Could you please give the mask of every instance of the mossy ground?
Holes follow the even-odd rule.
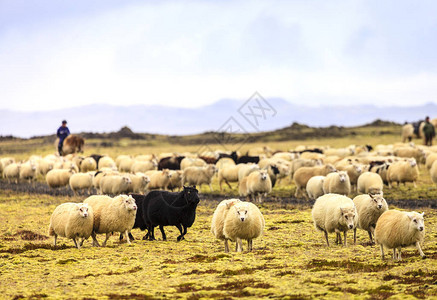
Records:
[[[217,201],[201,200],[196,221],[183,242],[176,242],[177,228],[167,227],[168,241],[142,241],[143,232],[133,229],[133,235],[137,238],[132,245],[119,242],[117,236],[112,236],[106,248],[92,248],[90,240],[86,241],[83,248],[79,250],[73,247],[73,241],[60,238],[57,247],[52,246],[53,239],[46,236],[51,213],[58,204],[70,201],[81,201],[81,198],[58,197],[39,195],[19,194],[7,191],[0,191],[0,250],[1,298],[105,298],[128,299],[167,298],[220,298],[261,297],[295,299],[300,298],[338,298],[349,297],[383,299],[393,296],[410,296],[425,298],[437,295],[437,210],[426,209],[426,238],[423,249],[428,259],[422,260],[414,248],[403,249],[403,262],[394,262],[387,254],[385,262],[381,260],[378,247],[368,245],[367,233],[358,230],[358,245],[352,245],[352,234],[347,238],[350,245],[346,248],[338,245],[326,246],[321,233],[316,231],[312,225],[310,207],[284,206],[273,203],[262,204],[261,210],[266,220],[265,235],[254,241],[254,252],[249,252],[225,254],[223,243],[214,239],[210,231],[210,220]],[[331,235],[331,243],[335,238]]]

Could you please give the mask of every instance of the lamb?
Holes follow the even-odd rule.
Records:
[[[261,170],[259,171],[255,171],[251,173],[247,176],[247,184],[246,182],[247,190],[247,194],[255,201],[258,195],[258,202],[262,203],[262,196],[271,192],[272,190],[272,184],[270,178],[267,173],[267,170]]]
[[[171,174],[168,169],[165,169],[161,171],[152,170],[154,171],[149,171],[145,173],[148,177],[149,175],[150,181],[148,187],[149,190],[158,189],[162,189],[167,190],[170,183],[171,178]]]
[[[419,176],[419,170],[415,159],[411,158],[406,161],[401,161],[393,163],[390,167],[387,172],[387,178],[389,187],[391,188],[393,182],[397,182],[398,187],[400,183],[413,182],[414,187],[417,188],[416,182]]]
[[[255,171],[260,170],[260,166],[259,166],[256,164],[244,164],[240,166],[238,172],[238,181],[240,182],[244,177],[248,176],[251,172]]]
[[[132,166],[130,171],[133,173],[142,172],[144,173],[151,170],[157,170],[157,163],[153,161],[136,161]]]
[[[226,165],[219,169],[218,173],[218,177],[220,189],[221,192],[222,190],[222,185],[223,181],[228,185],[231,190],[232,186],[228,183],[231,182],[237,182],[238,180],[238,176],[239,168],[245,164],[240,164],[238,165]]]
[[[37,171],[37,166],[33,163],[30,160],[29,162],[21,164],[19,176],[20,179],[27,180],[25,179],[29,180],[29,183],[33,180],[35,179]]]
[[[393,249],[393,259],[401,260],[401,248],[415,245],[419,252],[420,256],[424,259],[426,257],[421,248],[421,242],[422,244],[425,236],[424,213],[420,214],[416,212],[406,212],[395,210],[388,210],[381,215],[376,223],[375,232],[375,242],[380,245],[382,259],[384,259],[384,248]]]
[[[84,240],[89,238],[91,236],[93,229],[93,209],[85,203],[65,203],[56,207],[51,217],[48,234],[50,236],[54,236],[54,246],[56,246],[57,238],[59,236],[69,238],[71,238],[78,249],[83,245]],[[79,242],[78,238],[82,238],[82,241]]]
[[[369,193],[376,194],[381,193],[383,190],[383,181],[380,175],[375,173],[369,172],[363,172],[359,177],[357,183],[357,188],[359,193],[365,194]]]
[[[405,143],[408,139],[408,142],[411,142],[414,134],[414,128],[412,124],[404,124],[402,128],[402,135],[401,133],[402,139],[402,143]]]
[[[90,157],[87,157],[83,159],[80,164],[80,171],[84,173],[92,171],[95,171],[97,168],[97,164],[94,158]]]
[[[49,171],[46,176],[46,181],[49,186],[49,187],[54,188],[66,186],[70,183],[69,182],[70,177],[76,172],[72,169],[68,169],[70,170],[64,169],[54,169],[50,171]]]
[[[150,181],[150,178],[146,175],[142,173],[138,173],[134,174],[126,174],[125,176],[129,177],[132,183],[128,186],[128,188],[126,192],[140,193],[144,193],[147,189],[147,187]]]
[[[226,254],[229,250],[228,240],[225,236],[223,231],[224,227],[224,222],[229,211],[232,206],[236,204],[242,202],[238,199],[229,199],[221,201],[214,212],[211,223],[211,231],[212,233],[217,239],[224,240],[225,250]]]
[[[314,200],[323,195],[324,195],[323,184],[326,177],[324,176],[314,176],[312,177],[311,177],[307,184],[306,189],[309,199]]]
[[[195,185],[201,187],[202,184],[208,184],[212,193],[213,189],[211,183],[212,178],[216,172],[216,168],[214,164],[210,164],[203,167],[196,167],[192,166],[190,167],[186,167],[183,172],[183,174],[182,181],[184,185]]]
[[[100,246],[96,238],[96,234],[100,234],[105,233],[106,235],[105,241],[101,245],[105,246],[112,232],[119,232],[126,235],[127,244],[131,244],[128,233],[134,226],[137,210],[137,206],[133,197],[125,195],[120,195],[113,198],[107,196],[93,195],[84,200],[84,203],[88,203],[92,207],[94,214],[93,230],[91,235],[93,239],[93,246]]]
[[[435,184],[437,184],[437,161],[435,161],[432,165],[430,170],[430,174],[432,182]]]
[[[367,231],[370,239],[370,243],[374,244],[374,240],[373,237],[375,233],[375,227],[378,219],[384,212],[388,210],[388,206],[385,199],[383,198],[383,194],[370,194],[359,195],[354,198],[353,201],[356,207],[358,215],[358,219],[357,226],[354,230],[354,243],[356,243],[356,229],[359,228]]]
[[[21,165],[18,163],[11,163],[4,168],[3,173],[3,177],[7,179],[9,183],[13,180],[15,180],[15,183],[18,183],[19,179]]]
[[[264,218],[257,206],[249,202],[235,202],[229,209],[225,217],[223,227],[223,234],[226,240],[236,241],[237,247],[236,252],[243,252],[242,239],[247,240],[248,244],[248,251],[253,251],[253,239],[254,239],[262,235],[264,230],[265,222]],[[229,251],[225,241],[225,252],[227,247]]]
[[[329,173],[326,177],[323,184],[323,190],[325,194],[332,193],[340,194],[345,196],[349,194],[351,190],[351,187],[349,177],[346,171],[339,171],[337,172]]]
[[[82,189],[87,189],[89,193],[90,192],[92,187],[93,187],[93,180],[94,174],[91,172],[87,173],[78,173],[72,174],[70,178],[69,179],[69,185],[73,192],[76,197],[77,195],[77,190]]]
[[[300,192],[301,193],[306,197],[307,197],[305,189],[306,189],[306,186],[309,179],[314,176],[321,175],[325,176],[330,173],[336,171],[336,169],[331,165],[328,164],[323,166],[307,167],[302,167],[297,170],[293,175],[293,179],[296,185],[296,188],[295,197],[299,197]]]
[[[100,186],[99,186],[101,195],[102,194],[110,194],[115,195],[127,192],[128,189],[132,182],[130,178],[126,176],[116,175],[105,175],[101,178],[100,182]]]
[[[343,232],[344,236],[344,246],[347,246],[347,231],[355,228],[357,223],[357,212],[353,200],[345,196],[336,194],[327,194],[318,198],[315,203],[312,210],[312,216],[316,229],[324,232],[325,237],[328,247],[329,247],[328,233],[336,232],[337,237],[336,242],[340,244],[342,243],[340,233]]]
[[[205,166],[207,164],[203,159],[197,158],[191,158],[185,157],[185,158],[181,160],[180,167],[181,170],[183,170],[188,167],[194,166],[201,167]]]

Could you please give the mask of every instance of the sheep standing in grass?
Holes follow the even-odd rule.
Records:
[[[247,185],[247,176],[243,178],[239,181],[239,196],[246,197],[248,196]],[[249,198],[246,200],[250,200]]]
[[[332,193],[334,193],[343,195],[347,195],[351,192],[351,187],[349,177],[346,171],[341,171],[337,172],[329,173],[326,177],[323,184],[323,190],[325,194]]]
[[[357,223],[357,212],[353,200],[345,196],[336,194],[327,194],[318,198],[315,203],[312,210],[312,217],[316,228],[324,233],[327,244],[329,248],[328,233],[336,232],[337,238],[335,242],[341,244],[342,242],[340,233],[343,232],[344,236],[344,246],[347,246],[347,231],[355,228]]]
[[[97,168],[97,164],[94,158],[90,157],[87,157],[83,159],[80,164],[80,171],[84,173],[92,171],[95,171]]]
[[[69,184],[69,180],[71,176],[75,173],[75,171],[71,169],[54,169],[50,171],[49,171],[46,176],[46,181],[48,185],[52,188],[54,188],[66,186]]]
[[[96,234],[106,234],[105,240],[102,244],[104,247],[112,232],[118,232],[125,235],[128,243],[131,244],[128,233],[134,226],[137,209],[135,201],[132,196],[122,195],[113,198],[106,196],[93,195],[85,199],[84,203],[88,203],[93,209],[94,216],[93,231],[91,235],[93,239],[93,246],[100,246],[96,238]]]
[[[148,177],[149,175],[150,181],[148,187],[149,190],[160,189],[162,189],[167,190],[170,183],[171,178],[171,174],[169,170],[168,169],[164,169],[160,171],[152,170],[154,171],[149,171],[145,173]]]
[[[30,162],[28,162],[21,164],[19,176],[21,180],[28,180],[30,184],[30,182],[35,179],[37,171],[37,167],[34,163],[29,161]]]
[[[127,176],[115,175],[106,175],[101,178],[100,183],[100,193],[103,194],[110,194],[115,195],[126,192],[132,183],[131,179]]]
[[[223,181],[228,185],[231,190],[233,188],[232,187],[229,182],[237,182],[238,180],[238,176],[239,168],[245,164],[232,165],[230,164],[231,165],[226,165],[219,169],[218,174],[218,176],[220,191],[222,191],[222,185]]]
[[[48,172],[53,169],[54,165],[54,162],[50,160],[46,159],[41,159],[38,164],[38,173],[44,176],[45,177]]]
[[[402,128],[402,143],[405,143],[408,139],[408,142],[411,142],[412,139],[414,134],[414,128],[412,124],[404,124]]]
[[[225,250],[225,252],[229,252],[229,249],[228,240],[225,236],[223,231],[224,227],[224,224],[225,220],[230,208],[235,204],[241,202],[239,199],[229,199],[221,201],[214,212],[211,223],[211,231],[212,233],[217,239],[224,240]]]
[[[238,174],[238,181],[240,182],[244,177],[248,176],[251,172],[255,171],[260,170],[260,166],[256,164],[251,163],[249,164],[244,164],[239,167]]]
[[[431,179],[434,184],[437,184],[437,161],[434,161],[434,162],[431,167],[430,169],[430,173]]]
[[[90,173],[78,173],[72,174],[70,178],[69,179],[69,185],[73,192],[76,197],[77,195],[77,190],[81,190],[86,189],[90,192],[92,187],[93,187],[93,179],[94,175],[91,171]]]
[[[253,248],[253,244],[252,240],[262,235],[265,224],[264,218],[257,206],[249,202],[236,202],[229,210],[225,218],[223,228],[223,233],[226,239],[237,242],[237,252],[243,252],[242,239],[247,240],[248,244],[248,249],[250,252]]]
[[[157,168],[157,163],[153,161],[137,161],[132,165],[131,170],[132,173],[142,172],[144,173],[151,170],[156,170]]]
[[[98,162],[98,169],[100,170],[103,168],[112,168],[117,170],[117,166],[113,159],[111,157],[107,156],[104,156],[100,158]]]
[[[9,183],[13,180],[15,180],[15,183],[18,183],[19,179],[21,165],[17,163],[11,163],[4,168],[3,173],[3,177],[7,179]]]
[[[383,190],[383,181],[380,175],[375,173],[369,172],[363,172],[359,177],[357,181],[357,188],[359,193],[367,194],[368,193],[377,194],[382,192]]]
[[[135,174],[126,174],[125,176],[129,177],[131,181],[131,183],[128,187],[127,192],[132,193],[144,193],[147,189],[147,187],[150,181],[150,178],[146,175],[142,173],[139,173]]]
[[[323,188],[323,184],[326,177],[324,176],[315,176],[311,177],[307,184],[306,189],[309,199],[314,200],[321,196],[325,194]]]
[[[296,185],[296,189],[295,196],[296,198],[300,196],[300,194],[303,194],[305,198],[306,196],[307,198],[306,191],[306,187],[307,183],[311,177],[320,175],[325,176],[330,173],[336,171],[336,170],[333,166],[328,164],[329,165],[310,167],[302,167],[297,170],[293,175],[293,179]]]
[[[393,249],[393,259],[401,260],[401,248],[415,245],[418,250],[421,257],[425,259],[425,255],[422,250],[420,244],[423,242],[425,234],[425,228],[423,215],[416,212],[406,212],[394,210],[388,210],[381,215],[376,224],[375,231],[375,242],[380,245],[382,259],[384,259],[384,248]]]
[[[261,170],[259,171],[255,171],[251,173],[247,176],[247,180],[246,184],[247,188],[247,193],[254,201],[258,200],[258,202],[262,204],[262,197],[272,191],[272,183],[267,173],[267,170]],[[258,199],[257,198],[258,195]]]
[[[168,189],[172,191],[176,190],[179,191],[183,188],[183,171],[179,170],[170,170],[170,176],[171,174],[170,182],[168,186]]]
[[[354,230],[354,243],[356,243],[356,233],[357,227],[368,232],[371,244],[375,242],[373,238],[376,224],[378,219],[384,212],[388,210],[388,206],[385,199],[383,198],[383,194],[372,194],[368,193],[370,194],[359,195],[354,198],[353,201],[356,207],[358,215],[358,219],[357,226]]]
[[[400,161],[393,163],[390,167],[387,172],[387,178],[389,187],[391,188],[393,182],[397,182],[398,187],[400,183],[413,182],[414,187],[417,188],[416,182],[419,176],[419,170],[415,159],[413,158],[406,161]]]
[[[75,245],[79,250],[82,245],[84,240],[89,238],[91,236],[93,229],[93,209],[87,205],[89,204],[79,203],[65,203],[57,206],[51,217],[49,228],[48,236],[54,236],[54,246],[56,246],[57,238],[59,236],[73,239]],[[82,238],[82,241],[79,242],[78,238]]]
[[[339,169],[341,171],[346,171],[349,177],[351,187],[351,191],[357,191],[357,182],[360,175],[361,175],[363,171],[363,167],[359,165],[355,164],[352,164]]]
[[[180,169],[183,170],[188,167],[196,166],[197,167],[202,167],[206,165],[207,164],[203,159],[199,158],[194,158],[186,157],[182,159],[180,165]]]
[[[183,174],[182,181],[184,185],[194,185],[199,187],[199,190],[202,184],[208,184],[212,193],[213,189],[211,184],[212,178],[216,172],[216,168],[214,164],[209,164],[203,167],[186,167],[183,172]]]

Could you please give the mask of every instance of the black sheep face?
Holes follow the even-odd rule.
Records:
[[[199,203],[200,200],[198,196],[198,191],[195,186],[190,187],[184,186],[183,189],[184,197],[188,204],[189,203],[195,203],[195,204]]]

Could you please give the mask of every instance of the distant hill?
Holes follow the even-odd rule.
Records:
[[[330,106],[316,107],[294,104],[279,98],[272,98],[265,102],[261,101],[264,110],[259,109],[252,103],[247,104],[243,101],[224,99],[209,105],[196,108],[183,108],[152,105],[116,106],[97,104],[59,110],[40,112],[20,112],[4,110],[0,110],[0,135],[23,137],[50,135],[55,132],[62,119],[67,119],[70,130],[74,133],[85,132],[103,133],[108,132],[116,132],[125,125],[136,133],[144,133],[174,135],[184,135],[218,131],[226,131],[229,127],[242,133],[264,132],[286,127],[295,122],[313,127],[346,126],[359,126],[380,119],[403,124],[406,121],[416,121],[433,112],[437,112],[437,105],[433,103],[420,106],[408,107],[378,107],[371,105]]]

